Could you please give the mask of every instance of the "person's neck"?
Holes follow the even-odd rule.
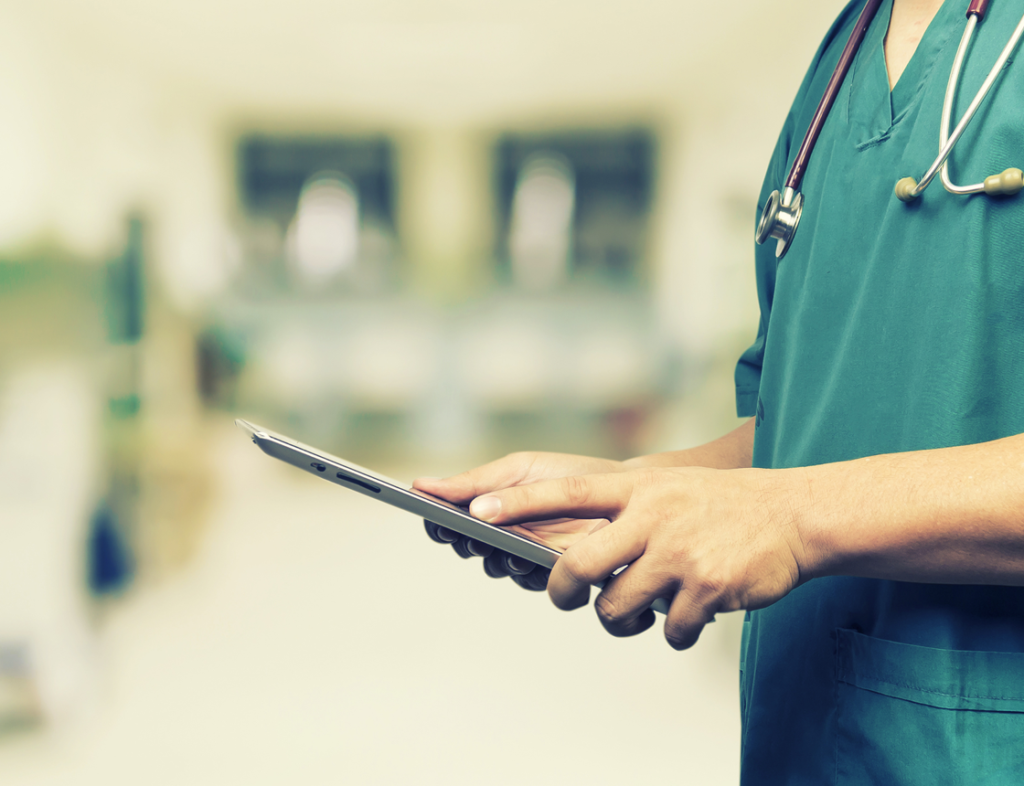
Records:
[[[895,86],[909,63],[928,26],[943,3],[943,0],[893,0],[893,6],[888,30],[885,42],[885,55],[891,89]]]

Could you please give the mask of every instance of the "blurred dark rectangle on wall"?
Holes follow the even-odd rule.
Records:
[[[654,196],[656,142],[653,132],[642,127],[620,130],[583,129],[554,132],[504,135],[495,143],[494,176],[499,227],[496,256],[500,276],[513,278],[517,192],[523,191],[524,179],[532,165],[547,158],[562,163],[570,186],[574,190],[570,226],[571,236],[567,275],[570,282],[586,281],[616,285],[635,283],[642,279],[648,239],[648,224]]]
[[[254,134],[241,138],[238,144],[238,182],[243,204],[247,211],[286,223],[293,217],[303,187],[311,176],[320,172],[338,172],[352,181],[358,190],[360,208],[367,217],[390,226],[394,223],[394,146],[387,137],[309,136],[275,136]]]
[[[234,283],[236,291],[259,297],[286,295],[330,297],[345,293],[376,294],[392,291],[401,284],[401,261],[395,221],[396,159],[393,142],[385,135],[272,135],[254,132],[242,135],[236,143],[237,184],[244,215],[238,228],[244,267]]]

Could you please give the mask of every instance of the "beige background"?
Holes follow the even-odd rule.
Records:
[[[415,296],[443,308],[472,300],[485,284],[478,262],[493,229],[486,203],[488,147],[501,131],[642,126],[654,129],[659,151],[649,264],[652,305],[663,339],[703,371],[690,397],[660,402],[641,446],[651,450],[695,444],[735,425],[730,380],[736,352],[753,337],[757,319],[750,245],[756,196],[776,135],[808,61],[842,3],[801,1],[701,3],[684,0],[359,0],[355,2],[199,0],[37,0],[0,5],[0,252],[30,262],[51,248],[88,269],[118,253],[127,211],[143,209],[151,222],[152,299],[145,341],[127,359],[71,338],[82,321],[59,298],[8,307],[0,374],[0,642],[29,642],[30,664],[0,677],[0,707],[22,708],[30,722],[0,729],[0,784],[148,784],[660,783],[731,784],[738,778],[737,615],[719,620],[689,653],[674,653],[655,631],[628,642],[609,639],[588,610],[567,615],[427,541],[415,520],[274,464],[252,449],[226,413],[203,410],[196,396],[191,337],[238,264],[230,234],[240,210],[235,191],[233,141],[242,131],[390,134],[402,169],[397,214]],[[100,604],[84,595],[80,557],[85,522],[109,464],[120,460],[140,472],[143,561],[136,584],[123,596]],[[147,403],[144,425],[110,452],[102,414],[110,367],[138,362]],[[379,467],[401,479],[456,471],[482,456],[436,454]],[[59,485],[25,470],[43,464],[60,469]],[[50,341],[31,326],[51,322],[63,326]]]

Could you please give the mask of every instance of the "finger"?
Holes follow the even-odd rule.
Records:
[[[650,628],[655,623],[655,613],[649,606],[660,597],[673,597],[678,587],[678,581],[662,570],[656,570],[649,567],[651,560],[641,557],[620,573],[609,579],[595,601],[595,609],[604,628],[613,636],[624,637],[636,635]]]
[[[609,523],[607,519],[559,519],[549,522],[529,522],[508,526],[507,530],[521,535],[530,540],[541,543],[559,552],[563,552],[571,546]]]
[[[552,570],[547,589],[554,605],[565,610],[571,610],[587,604],[591,586],[605,579],[619,568],[640,558],[646,547],[645,530],[633,524],[627,516],[611,525],[603,528],[568,548],[558,560]]]
[[[550,570],[546,568],[538,566],[528,575],[536,591],[545,591],[550,577]]]
[[[505,553],[503,556],[503,564],[509,575],[516,576],[525,576],[531,573],[538,565],[529,561],[513,555]]]
[[[476,557],[487,558],[493,553],[494,547],[490,545],[474,539],[467,538],[467,548],[472,555]]]
[[[460,536],[456,533],[431,521],[424,520],[425,529],[429,537],[436,542],[442,544],[450,544],[455,542]]]
[[[469,547],[469,539],[461,536],[452,544],[452,548],[458,555],[464,559],[468,559],[474,556]]]
[[[491,523],[504,525],[521,522],[561,518],[595,519],[600,518],[614,519],[629,501],[634,481],[631,473],[582,475],[542,481],[492,492],[474,499],[470,506],[470,514]]]
[[[525,575],[514,575],[511,577],[513,582],[524,589],[537,592],[546,589],[547,579],[547,571],[542,568],[538,568]]]
[[[458,536],[456,541],[452,542],[453,549],[463,558],[477,557],[488,558],[494,550],[492,546],[470,538],[462,536]]]
[[[485,558],[483,562],[485,573],[492,578],[503,578],[509,576],[509,572],[505,568],[504,559],[507,555],[505,552],[495,549],[489,557]]]
[[[520,483],[527,476],[533,461],[531,453],[516,453],[448,478],[419,478],[412,483],[414,488],[458,504],[466,504],[479,495]]]
[[[715,609],[699,602],[692,592],[688,592],[684,589],[675,598],[670,608],[664,628],[665,638],[672,647],[677,650],[684,650],[694,646],[705,626],[710,622],[714,621]]]

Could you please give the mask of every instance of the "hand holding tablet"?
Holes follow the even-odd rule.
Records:
[[[501,526],[484,521],[464,506],[488,492],[546,480],[584,474],[617,472],[622,465],[610,460],[550,453],[515,454],[448,479],[420,478],[410,490],[397,481],[239,418],[236,422],[266,454],[328,481],[403,509],[424,519],[430,536],[438,542],[452,542],[460,556],[482,556],[489,576],[511,575],[517,583],[529,589],[544,589],[548,573],[564,550],[608,524],[607,519],[565,519],[537,522],[523,522]],[[664,612],[666,603],[660,598],[651,607]],[[485,517],[488,511],[477,510]],[[478,508],[486,499],[474,504]]]

